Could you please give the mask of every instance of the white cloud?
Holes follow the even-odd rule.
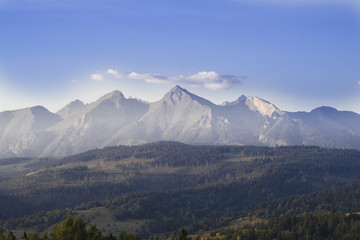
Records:
[[[112,69],[108,69],[106,72],[99,74],[95,74],[91,75],[91,78],[98,81],[104,80],[107,75],[109,75],[118,79],[128,79],[142,81],[149,83],[164,84],[164,83],[183,84],[188,84],[195,87],[202,87],[213,90],[220,90],[232,88],[235,85],[241,83],[240,78],[232,75],[222,75],[214,71],[208,71],[210,72],[203,71],[192,75],[186,76],[181,75],[173,77],[166,76],[158,74],[148,73],[141,73],[131,72],[127,74],[123,74],[116,70]]]
[[[187,77],[186,80],[190,82],[198,83],[215,82],[220,80],[221,78],[221,76],[217,73],[213,71],[209,72],[199,72],[193,75]]]
[[[196,86],[202,86],[209,89],[214,90],[219,90],[228,89],[232,87],[233,87],[233,85],[241,83],[240,79],[238,77],[231,75],[221,75],[213,71],[209,72],[197,72],[199,73],[183,78],[186,82]]]
[[[207,72],[199,72],[193,75],[187,76],[182,75],[175,77],[170,77],[164,76],[157,74],[153,74],[149,73],[143,74],[133,72],[126,76],[130,79],[142,80],[149,83],[168,83],[185,84],[189,84],[193,86],[204,87],[213,90],[219,90],[228,89],[232,87],[236,84],[240,84],[240,79],[234,76],[230,75],[221,75],[213,71]]]
[[[212,90],[219,90],[228,89],[232,87],[233,85],[233,83],[229,82],[229,81],[225,79],[220,82],[212,83],[208,83],[204,84],[205,87]]]
[[[120,79],[123,78],[123,75],[116,70],[110,69],[108,69],[106,73],[111,75],[115,76],[115,77]]]
[[[132,72],[127,75],[128,79],[143,80],[146,82],[151,83],[168,83],[172,81],[172,79],[158,74],[153,74],[149,73],[143,74]]]
[[[357,83],[360,87],[360,79]]]
[[[102,74],[93,74],[89,77],[92,77],[90,78],[96,81],[100,81],[104,80],[104,78]]]

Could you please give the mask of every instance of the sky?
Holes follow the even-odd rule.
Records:
[[[110,91],[119,90],[127,97],[137,98],[150,102],[159,101],[173,86],[178,85],[217,104],[235,100],[242,95],[257,96],[270,102],[285,111],[310,111],[316,107],[327,106],[360,113],[360,3],[356,0],[164,0],[0,0],[0,111],[11,110],[41,105],[54,112],[76,99],[91,103]]]

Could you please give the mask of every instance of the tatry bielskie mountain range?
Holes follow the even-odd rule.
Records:
[[[78,100],[72,102],[56,113],[49,112],[46,108],[39,106],[12,111],[0,112],[0,157],[27,156],[39,157],[52,156],[65,156],[96,148],[115,145],[134,145],[159,141],[176,141],[190,144],[279,146],[288,145],[312,145],[333,148],[353,148],[360,149],[360,114],[348,111],[339,111],[330,107],[320,107],[308,112],[290,112],[282,111],[272,104],[257,97],[240,96],[236,101],[217,105],[205,99],[195,95],[176,85],[160,101],[148,103],[135,99],[127,98],[119,91],[114,91],[104,96],[95,102],[86,105]]]

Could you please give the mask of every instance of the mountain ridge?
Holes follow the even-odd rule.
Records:
[[[65,156],[82,152],[87,150],[114,145],[135,145],[160,141],[175,141],[190,144],[225,145],[256,145],[261,146],[296,145],[312,145],[330,148],[351,148],[360,149],[360,115],[354,112],[346,111],[339,111],[331,107],[320,107],[308,112],[288,112],[280,110],[273,104],[261,98],[241,95],[237,100],[219,105],[215,104],[176,85],[158,101],[149,103],[133,98],[126,98],[122,92],[117,90],[110,92],[93,103],[85,104],[79,100],[73,101],[60,110],[55,114],[41,106],[11,111],[0,112],[0,153],[2,158],[14,156],[38,157],[53,156]]]

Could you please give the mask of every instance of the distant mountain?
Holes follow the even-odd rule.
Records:
[[[0,112],[0,149],[1,157],[18,156],[37,156],[42,154],[42,148],[52,140],[54,136],[49,132],[46,129],[62,121],[61,117],[40,106],[12,111]]]
[[[56,114],[60,116],[64,119],[65,119],[79,112],[83,109],[84,109],[86,105],[81,101],[77,99],[78,100],[73,101],[67,105],[63,108],[59,110]]]
[[[18,156],[61,156],[74,154],[91,149],[120,144],[133,145],[151,142],[169,140],[192,144],[216,144],[279,146],[286,145],[313,145],[334,148],[353,148],[360,149],[360,115],[353,112],[341,111],[328,107],[321,107],[309,112],[288,112],[282,111],[272,104],[260,98],[241,96],[235,101],[217,105],[205,99],[195,95],[176,85],[160,101],[148,103],[135,99],[128,99],[119,91],[114,91],[104,96],[95,102],[87,105],[78,100],[72,102],[54,114],[41,107],[10,111],[0,113],[0,149],[1,157]]]
[[[204,99],[192,94],[178,86],[176,86],[167,93],[160,101],[149,104],[149,110],[137,121],[120,130],[108,144],[137,144],[162,140],[172,140],[190,143],[213,143],[214,137],[213,129],[211,125],[213,120],[211,111],[216,105]]]
[[[120,91],[113,91],[93,103],[88,105],[81,110],[64,120],[49,128],[48,131],[57,136],[43,151],[42,156],[53,156],[68,155],[81,152],[90,149],[103,147],[107,141],[109,141],[117,131],[131,123],[135,122],[148,111],[148,104],[147,104],[135,99],[126,99]]]

